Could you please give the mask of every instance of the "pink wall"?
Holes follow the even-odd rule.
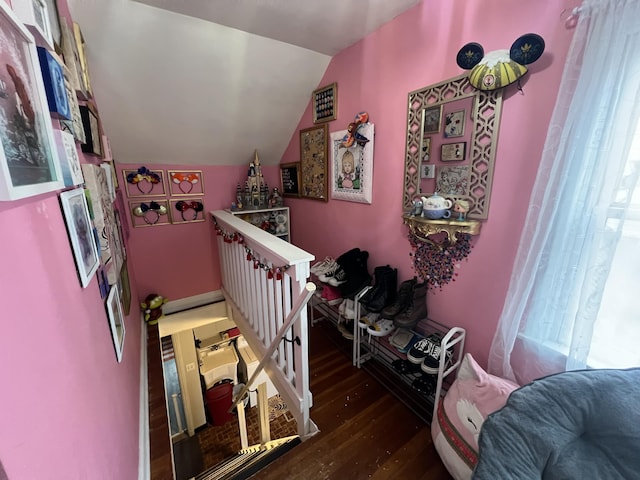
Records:
[[[51,193],[12,202],[0,202],[1,249],[0,254],[0,303],[2,307],[2,333],[0,337],[0,378],[3,382],[0,402],[0,459],[10,480],[45,478],[85,479],[94,478],[127,479],[137,478],[140,380],[140,313],[134,306],[125,321],[126,333],[122,363],[117,362],[105,308],[95,276],[85,290],[81,287],[57,195]],[[136,299],[135,280],[132,276],[132,294]],[[67,11],[65,2],[59,0],[63,14]]]
[[[130,231],[129,248],[136,275],[140,301],[150,293],[158,293],[170,299],[174,300],[219,290],[221,285],[216,235],[208,211],[229,208],[235,197],[236,185],[239,181],[243,185],[246,178],[251,152],[249,152],[247,166],[195,166],[161,165],[149,166],[153,171],[162,170],[166,173],[167,170],[201,170],[204,178],[204,209],[206,221],[197,223],[162,225],[152,227],[132,228],[130,209],[126,208]],[[277,166],[262,168],[265,179],[270,187],[278,185],[279,179],[279,170]],[[118,178],[123,179],[122,170],[137,170],[141,165],[117,164]],[[135,199],[125,199],[125,203]]]
[[[488,351],[503,304],[526,210],[572,32],[565,29],[560,15],[564,8],[571,9],[573,3],[548,0],[533,2],[455,0],[450,2],[423,2],[333,58],[319,86],[338,82],[339,119],[329,124],[330,132],[344,130],[357,112],[366,110],[375,128],[373,203],[369,205],[333,200],[326,203],[300,199],[288,199],[296,244],[321,259],[328,255],[335,257],[355,246],[370,252],[369,270],[378,265],[390,264],[399,269],[399,282],[413,276],[406,227],[402,225],[402,191],[404,167],[407,96],[409,92],[463,73],[454,60],[458,51],[465,43],[474,41],[482,44],[486,52],[510,47],[514,40],[523,34],[533,32],[542,35],[546,42],[545,56],[530,66],[530,72],[523,83],[524,96],[512,85],[505,92],[489,219],[484,223],[468,261],[463,263],[456,281],[428,295],[429,317],[448,325],[467,328],[467,349],[485,366]],[[295,133],[282,159],[283,163],[297,161],[299,157],[299,136]],[[309,106],[298,125],[298,130],[313,125]]]

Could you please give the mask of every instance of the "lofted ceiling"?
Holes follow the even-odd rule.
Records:
[[[317,88],[333,55],[351,45],[421,1],[417,0],[131,0],[68,0],[72,16],[81,28],[85,39],[93,91],[104,128],[117,162],[138,164],[235,165],[247,164],[256,148],[264,165],[278,164],[309,102],[313,90]]]

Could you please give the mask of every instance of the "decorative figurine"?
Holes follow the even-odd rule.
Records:
[[[278,187],[274,187],[273,190],[270,200],[271,207],[274,208],[279,208],[284,206],[283,198],[280,193]]]
[[[466,220],[466,215],[470,208],[470,203],[466,200],[461,199],[455,201],[453,207],[454,212],[458,213],[457,221],[462,221]]]
[[[153,293],[148,295],[147,296],[144,302],[141,303],[141,307],[143,311],[144,315],[144,319],[149,325],[153,325],[158,323],[159,319],[163,316],[162,306],[167,303],[168,299],[158,294]]]

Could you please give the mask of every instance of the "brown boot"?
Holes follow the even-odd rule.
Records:
[[[399,328],[404,328],[411,329],[422,319],[427,318],[426,292],[427,292],[428,285],[425,281],[424,283],[414,285],[412,291],[411,301],[405,310],[394,317],[394,324]]]

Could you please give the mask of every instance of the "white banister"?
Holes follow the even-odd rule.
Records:
[[[261,361],[258,371],[263,366],[297,422],[299,435],[303,438],[317,433],[317,428],[309,418],[309,410],[312,404],[312,396],[309,390],[308,338],[308,325],[306,304],[315,286],[307,284],[310,262],[315,259],[313,255],[225,211],[219,210],[210,212],[216,230],[222,280],[222,289],[230,316],[239,328],[251,348]],[[292,326],[286,326],[289,319]]]

